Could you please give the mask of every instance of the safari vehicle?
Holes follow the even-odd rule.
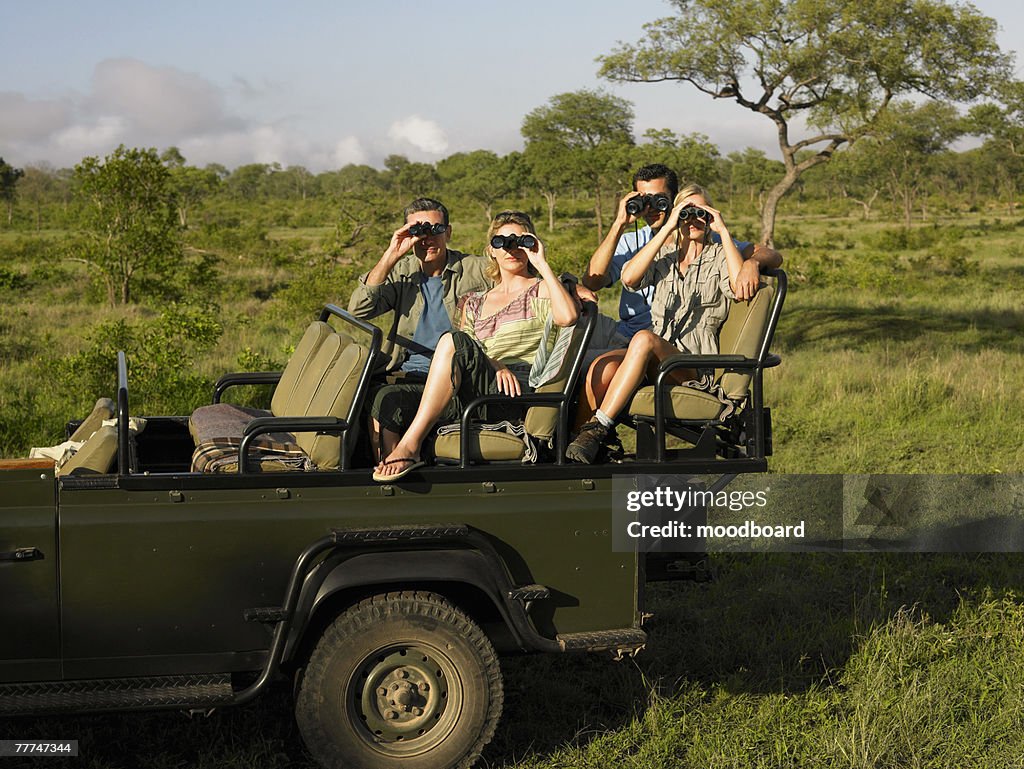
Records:
[[[753,301],[738,304],[722,333],[723,354],[706,360],[683,356],[664,365],[717,366],[739,408],[727,421],[697,391],[679,392],[659,381],[663,399],[641,390],[632,410],[640,433],[638,453],[619,464],[580,466],[563,462],[570,403],[594,316],[591,307],[572,331],[569,352],[555,381],[524,399],[528,434],[553,447],[533,464],[522,463],[523,440],[473,427],[471,403],[458,429],[436,443],[437,463],[388,486],[374,483],[357,433],[382,332],[330,305],[307,330],[283,373],[227,375],[218,383],[213,403],[190,416],[149,416],[143,430],[133,431],[127,360],[118,354],[116,403],[101,401],[85,423],[69,423],[86,444],[60,469],[51,460],[17,459],[0,461],[0,587],[6,618],[0,640],[0,711],[3,715],[152,708],[202,711],[249,702],[278,677],[294,679],[298,726],[314,758],[329,767],[442,767],[471,765],[494,732],[504,700],[498,653],[590,651],[632,655],[643,647],[645,560],[642,554],[614,552],[610,543],[613,475],[670,472],[732,474],[764,471],[771,443],[768,411],[762,406],[762,372],[779,361],[767,352],[785,293],[785,274],[777,273]],[[223,425],[230,388],[258,383],[275,383],[271,412],[234,409],[240,420],[234,435]],[[689,449],[666,449],[668,433],[690,440]]]

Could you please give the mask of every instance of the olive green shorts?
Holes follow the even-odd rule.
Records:
[[[498,393],[494,368],[480,346],[466,333],[454,330],[451,334],[455,349],[452,365],[452,379],[454,383],[456,369],[461,373],[461,382],[454,395],[438,418],[438,424],[446,424],[459,421],[466,406],[479,396]],[[402,434],[410,425],[421,400],[424,383],[401,383],[381,386],[371,397],[370,413],[385,429]],[[523,408],[510,404],[491,404],[483,407],[473,414],[473,420],[494,421],[514,418],[522,415]]]

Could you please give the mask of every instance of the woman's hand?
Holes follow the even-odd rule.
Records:
[[[535,249],[524,249],[528,259],[529,263],[543,275],[542,267],[547,265],[545,246],[539,237],[532,235],[536,241]]]
[[[492,361],[496,369],[495,376],[498,392],[507,395],[511,397],[515,397],[521,394],[521,387],[518,380],[507,366],[497,361]]]
[[[669,214],[668,218],[661,229],[667,232],[672,232],[680,227],[680,215],[683,209],[690,207],[694,204],[680,201],[672,210]],[[682,232],[685,237],[688,233],[687,228],[682,228]]]
[[[728,237],[728,230],[725,224],[720,211],[713,208],[707,205],[699,206],[707,211],[712,217],[711,221],[708,226],[710,227],[711,231],[720,236],[723,241]]]

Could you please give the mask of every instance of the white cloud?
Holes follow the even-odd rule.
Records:
[[[108,59],[96,65],[89,92],[48,99],[35,99],[29,94],[0,91],[0,147],[6,160],[17,165],[46,162],[62,168],[77,164],[85,156],[106,156],[122,143],[130,147],[178,147],[190,165],[220,163],[230,168],[249,163],[279,163],[283,166],[302,165],[314,172],[338,168],[349,163],[367,163],[385,148],[367,144],[355,134],[321,140],[308,136],[296,115],[274,120],[243,118],[248,103],[262,101],[262,91],[240,77],[221,86],[200,76],[171,67],[157,67],[135,59]],[[447,146],[447,138],[436,123],[414,116],[392,127],[401,141],[422,152],[441,153]]]
[[[388,135],[393,141],[406,143],[424,152],[437,155],[444,153],[448,147],[448,140],[442,128],[434,121],[423,118],[418,115],[412,115],[401,120],[395,121],[389,128]]]
[[[332,156],[333,162],[339,167],[349,164],[361,164],[367,162],[367,153],[359,139],[354,136],[348,136],[341,139],[336,143]]]
[[[52,145],[59,149],[63,156],[73,158],[72,162],[76,163],[84,156],[104,153],[125,141],[127,133],[125,120],[118,116],[103,116],[93,121],[78,123],[56,133],[52,138]]]
[[[19,142],[47,136],[67,127],[72,120],[72,110],[68,104],[50,100],[30,100],[20,93],[8,92],[0,92],[0,139],[4,142]]]
[[[110,59],[97,64],[93,79],[93,91],[87,105],[91,111],[119,115],[144,134],[153,137],[177,137],[239,127],[240,121],[227,117],[223,90],[197,75],[169,67],[154,67],[134,59]]]

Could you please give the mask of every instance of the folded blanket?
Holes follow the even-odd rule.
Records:
[[[250,445],[249,458],[249,467],[256,467],[264,471],[275,471],[290,470],[311,471],[317,468],[297,444],[289,440],[277,440],[267,434],[254,438]],[[236,472],[238,468],[241,438],[215,438],[200,444],[194,451],[192,459],[192,472],[219,473]]]

